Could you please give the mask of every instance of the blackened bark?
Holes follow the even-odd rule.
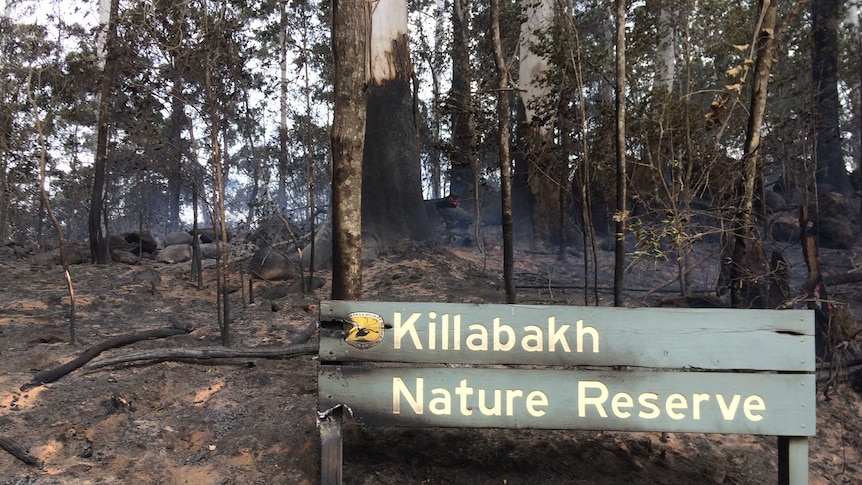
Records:
[[[616,90],[615,101],[616,123],[615,127],[616,167],[616,190],[615,241],[614,303],[618,307],[624,306],[624,296],[625,240],[626,223],[628,216],[626,194],[627,171],[626,164],[626,125],[625,121],[626,113],[625,93],[626,89],[626,37],[625,33],[626,11],[626,0],[616,0]]]
[[[452,133],[450,181],[450,193],[455,194],[465,205],[474,206],[472,194],[474,185],[474,173],[471,162],[475,157],[475,123],[472,106],[471,82],[472,78],[469,54],[469,10],[464,0],[453,0],[452,26],[454,39],[452,47],[452,84],[450,92],[451,102],[450,107],[452,123]]]
[[[757,56],[752,83],[752,89],[749,120],[746,135],[743,160],[743,174],[736,188],[736,196],[739,203],[733,226],[733,242],[732,261],[730,269],[731,303],[732,308],[767,308],[767,277],[768,262],[754,231],[755,220],[754,215],[755,184],[759,173],[760,159],[761,129],[765,113],[769,76],[774,63],[777,43],[774,36],[777,17],[777,3],[761,0],[757,12],[763,17],[757,40]]]
[[[428,237],[427,220],[421,192],[421,179],[418,148],[414,142],[414,135],[410,86],[406,80],[397,79],[370,86],[368,94],[367,125],[364,153],[362,188],[363,196],[362,204],[363,232],[374,235],[380,244],[389,245],[406,236],[418,240]]]
[[[816,153],[817,166],[816,179],[819,184],[828,184],[830,189],[843,193],[852,193],[852,185],[844,164],[839,126],[840,104],[838,89],[838,34],[839,16],[838,11],[840,2],[836,0],[811,1],[812,13],[812,38],[813,42],[812,69],[815,109]]]
[[[517,301],[514,279],[513,265],[514,261],[512,197],[511,182],[511,169],[509,139],[510,126],[509,117],[509,76],[502,48],[499,17],[499,0],[491,0],[491,20],[495,61],[498,77],[497,102],[498,132],[498,155],[500,166],[501,176],[502,220],[504,255],[504,283],[506,298],[506,303],[513,304]]]

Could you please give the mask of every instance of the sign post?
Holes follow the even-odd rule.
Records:
[[[333,411],[346,405],[359,424],[373,426],[469,427],[723,433],[779,435],[779,483],[807,483],[807,438],[815,432],[815,396],[813,316],[810,311],[699,309],[635,309],[591,307],[327,301],[321,303],[319,412],[329,420]],[[325,440],[338,443],[338,464],[327,457],[324,466],[341,467],[340,440],[321,425],[325,456],[336,456]]]

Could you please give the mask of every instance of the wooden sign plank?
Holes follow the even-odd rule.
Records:
[[[345,403],[359,424],[393,426],[521,428],[762,434],[784,436],[813,436],[815,431],[815,376],[808,374],[770,374],[756,373],[588,371],[456,368],[363,368],[359,366],[323,366],[319,378],[319,404],[321,411]]]
[[[323,301],[321,305],[321,330],[320,357],[322,362],[375,361],[383,362],[497,364],[629,366],[718,370],[740,369],[813,372],[814,368],[814,315],[808,310],[768,310],[628,308],[553,306],[452,304],[448,303]],[[347,343],[340,323],[351,311],[379,314],[384,322],[382,339],[359,348]]]

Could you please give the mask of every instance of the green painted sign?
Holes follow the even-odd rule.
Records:
[[[815,431],[815,378],[809,374],[746,374],[707,372],[570,371],[566,370],[386,367],[373,369],[351,366],[336,366],[322,371],[319,378],[319,397],[322,410],[346,403],[357,421],[367,425],[612,430],[760,434],[795,436],[812,436]]]
[[[731,433],[779,436],[779,484],[807,483],[808,436],[815,435],[816,393],[813,311],[781,310],[687,309],[455,304],[451,303],[323,301],[320,312],[319,414],[322,444],[322,477],[341,477],[341,415],[346,407],[360,424],[392,426],[467,427]]]
[[[458,363],[479,365],[516,364],[558,366],[627,366],[716,370],[736,369],[810,372],[814,370],[814,319],[812,311],[765,310],[626,308],[552,306],[328,301],[321,303],[322,336],[320,346],[320,360],[339,362],[362,361],[426,363]],[[352,313],[379,315],[383,321],[382,335],[375,330],[359,330],[358,318],[347,316]],[[373,337],[373,342],[364,337],[348,339],[347,334]]]

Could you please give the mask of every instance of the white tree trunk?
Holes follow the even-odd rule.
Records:
[[[673,14],[670,9],[666,0],[662,5],[660,13],[658,27],[659,43],[657,47],[656,60],[656,67],[654,81],[654,90],[669,93],[672,91],[675,74],[676,51],[675,46],[675,32],[672,24],[673,20]]]
[[[549,91],[548,87],[539,85],[539,80],[542,75],[549,67],[546,59],[532,51],[532,46],[539,42],[539,33],[553,24],[554,16],[554,0],[523,0],[523,11],[526,19],[521,25],[521,39],[519,45],[519,57],[520,61],[519,74],[520,94],[525,110],[525,122],[531,122],[537,113],[532,102],[546,96]],[[553,125],[553,120],[549,120],[546,124],[538,129],[543,136]]]
[[[379,84],[386,80],[396,79],[400,76],[409,75],[409,73],[398,73],[397,53],[394,41],[399,40],[408,33],[408,25],[407,4],[406,0],[378,0],[369,4],[371,9],[370,58],[371,78],[373,82]]]
[[[100,71],[104,69],[107,53],[106,46],[107,32],[110,19],[110,14],[111,0],[99,0],[98,13],[99,11],[99,23],[100,27],[97,36],[97,65]]]

